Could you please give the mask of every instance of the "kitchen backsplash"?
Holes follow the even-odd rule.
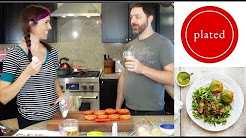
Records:
[[[85,17],[70,17],[66,18],[58,18],[58,43],[51,44],[59,50],[59,57],[67,57],[70,59],[69,64],[79,64],[83,66],[83,67],[95,69],[103,68],[103,60],[104,54],[109,54],[111,58],[115,58],[117,59],[121,58],[123,48],[126,44],[114,44],[102,43],[102,37],[101,24],[100,17],[93,17],[89,18]]]

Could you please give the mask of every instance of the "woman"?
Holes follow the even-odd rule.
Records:
[[[58,81],[56,77],[56,71],[58,67],[58,51],[46,43],[41,40],[47,39],[48,32],[51,28],[50,23],[50,11],[46,8],[41,6],[35,5],[30,5],[23,10],[21,18],[22,22],[22,27],[24,35],[23,39],[20,45],[10,49],[8,52],[3,64],[3,71],[2,75],[0,79],[0,102],[4,104],[8,103],[10,101],[17,96],[17,107],[19,114],[17,118],[18,120],[20,130],[21,129],[38,122],[45,120],[51,119],[57,110],[58,108],[57,102],[64,97]]]

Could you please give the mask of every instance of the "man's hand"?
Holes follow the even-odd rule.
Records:
[[[129,57],[126,59],[125,66],[127,69],[127,70],[140,74],[144,73],[143,72],[144,65],[135,58],[131,57]]]

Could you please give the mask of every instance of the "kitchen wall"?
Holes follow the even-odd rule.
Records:
[[[101,36],[102,35],[101,28],[101,22],[100,17],[89,17],[91,18],[83,17],[68,17],[64,18],[58,18],[58,42],[53,44],[51,44],[59,50],[59,57],[67,57],[70,59],[69,63],[72,64],[79,64],[87,68],[98,69],[103,68],[103,63],[104,55],[105,53],[110,55],[110,57],[115,58],[120,58],[122,49],[126,45],[122,44],[110,44],[102,43]]]

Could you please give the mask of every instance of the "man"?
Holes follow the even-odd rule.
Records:
[[[124,98],[127,107],[130,111],[132,115],[159,115],[164,114],[164,102],[165,86],[173,86],[173,46],[171,42],[166,38],[153,31],[151,24],[153,20],[154,16],[154,9],[153,4],[147,3],[139,3],[131,6],[130,17],[131,25],[133,32],[138,36],[134,40],[130,42],[128,50],[133,53],[134,58],[128,58],[125,64],[126,69],[121,73],[118,84],[118,90],[117,94],[116,109],[121,108]]]

